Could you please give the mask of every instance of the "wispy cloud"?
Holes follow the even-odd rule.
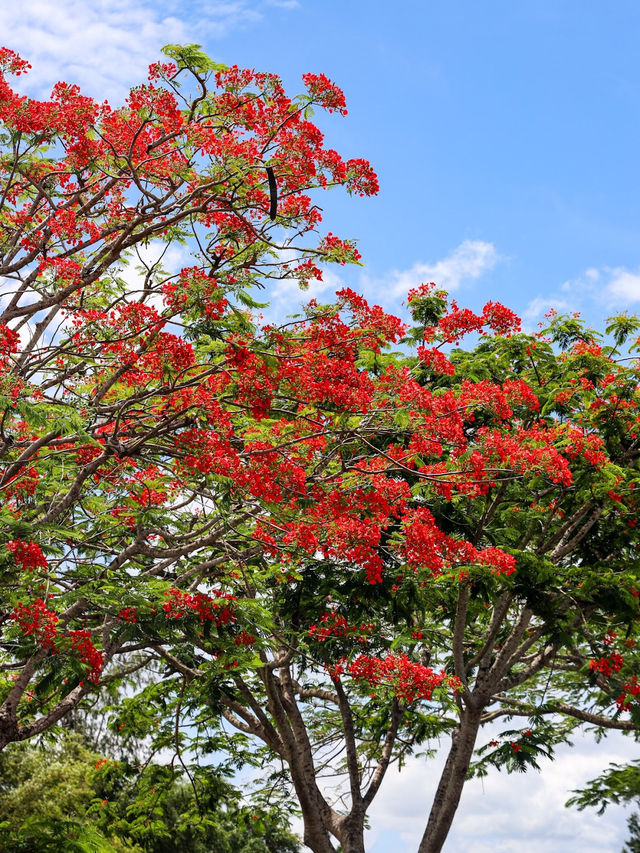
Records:
[[[604,266],[600,268],[590,267],[575,278],[564,282],[560,289],[563,295],[572,302],[577,301],[584,303],[587,298],[594,303],[608,307],[623,308],[632,306],[640,301],[640,270],[634,270],[621,266],[614,267]],[[553,301],[549,301],[548,305],[553,305]]]
[[[569,313],[574,310],[573,306],[565,299],[556,297],[546,297],[538,296],[530,301],[525,309],[522,313],[522,319],[526,321],[532,322],[539,319],[551,309],[553,309],[560,313]]]
[[[607,292],[616,302],[623,303],[633,303],[640,302],[640,272],[633,272],[621,267],[610,270],[610,277],[606,287]]]
[[[493,244],[489,242],[465,240],[446,257],[433,263],[419,262],[408,269],[391,271],[384,286],[389,289],[397,296],[403,296],[412,288],[423,282],[434,281],[440,287],[450,292],[457,290],[463,283],[476,280],[495,267],[499,257]]]
[[[567,280],[546,295],[539,294],[530,299],[522,313],[526,329],[534,332],[534,327],[551,308],[562,314],[580,313],[589,321],[599,324],[603,316],[625,309],[637,310],[640,299],[640,270],[632,270],[621,266],[617,267],[604,266],[599,268],[589,267],[573,278]]]
[[[27,0],[27,3],[5,2],[0,4],[0,30],[3,44],[15,50],[32,63],[33,71],[18,81],[23,90],[34,96],[47,96],[55,82],[61,79],[80,85],[84,92],[100,100],[106,98],[119,102],[132,85],[145,79],[148,64],[158,59],[163,44],[208,41],[223,37],[233,29],[254,25],[262,19],[267,0],[191,0],[186,9],[166,0],[56,0],[55,5],[48,0]],[[285,1],[278,4],[293,9],[293,4]]]

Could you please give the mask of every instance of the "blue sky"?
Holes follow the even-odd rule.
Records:
[[[22,85],[42,95],[60,76],[81,84],[90,95],[120,99],[130,83],[143,78],[147,64],[167,41],[198,41],[218,60],[278,72],[291,92],[300,91],[303,71],[320,71],[337,80],[347,95],[350,116],[322,118],[329,144],[348,156],[367,156],[379,173],[382,193],[375,199],[349,199],[337,192],[321,198],[328,230],[358,239],[366,268],[345,272],[346,281],[397,311],[404,288],[428,277],[457,291],[458,299],[476,307],[488,298],[503,300],[523,314],[531,327],[551,305],[567,311],[579,310],[595,324],[611,312],[640,307],[640,204],[637,148],[640,96],[640,71],[635,58],[640,25],[640,5],[624,0],[608,5],[592,0],[504,0],[400,3],[323,0],[188,0],[178,5],[162,0],[57,0],[54,14],[49,0],[27,0],[24,5],[2,3],[0,26],[7,42],[30,58],[35,68]],[[280,306],[298,295],[285,290],[277,295]],[[337,282],[328,275],[328,290]]]
[[[381,193],[376,199],[351,199],[338,193],[322,195],[326,230],[357,239],[366,267],[338,271],[344,282],[398,312],[404,291],[420,281],[433,279],[455,291],[460,302],[476,307],[489,299],[499,299],[521,313],[531,328],[549,307],[581,312],[594,324],[616,310],[640,310],[640,212],[638,139],[640,128],[640,65],[637,61],[640,4],[626,0],[606,4],[595,0],[459,0],[455,3],[312,0],[184,0],[180,5],[163,0],[28,0],[0,4],[0,39],[32,62],[34,69],[21,85],[33,95],[45,95],[58,78],[79,83],[88,94],[118,102],[131,84],[145,79],[146,68],[166,42],[199,42],[217,60],[279,73],[292,94],[300,90],[302,72],[324,72],[345,90],[350,115],[322,118],[328,144],[347,156],[368,157],[380,175]],[[611,809],[602,818],[563,810],[567,790],[594,775],[609,759],[638,754],[638,747],[619,738],[596,747],[586,740],[539,776],[490,778],[469,788],[447,850],[500,853],[565,853],[569,850],[618,853],[625,834],[625,812]],[[414,851],[424,802],[434,781],[421,763],[412,763],[404,776],[392,779],[372,812],[371,853]],[[292,309],[303,297],[286,287],[272,294],[279,313]],[[338,283],[336,273],[326,276],[325,293]]]

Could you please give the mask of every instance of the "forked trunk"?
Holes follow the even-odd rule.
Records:
[[[418,853],[440,853],[450,829],[457,809],[476,741],[480,723],[481,709],[465,708],[458,728],[453,732],[451,747],[440,780],[424,835],[418,849]]]
[[[360,815],[354,813],[344,817],[336,816],[337,820],[329,821],[332,826],[328,826],[326,814],[323,822],[320,810],[312,805],[314,799],[317,795],[315,785],[309,786],[300,783],[296,786],[296,791],[301,808],[304,825],[304,843],[314,853],[335,853],[336,849],[331,839],[331,835],[339,840],[341,853],[365,853],[364,838],[364,812]]]

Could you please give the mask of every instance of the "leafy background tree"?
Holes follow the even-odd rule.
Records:
[[[59,736],[54,743],[13,745],[3,752],[0,761],[1,792],[0,797],[0,840],[4,848],[19,851],[72,850],[111,853],[130,851],[137,853],[172,853],[176,851],[230,853],[297,853],[299,844],[287,829],[288,812],[259,804],[242,804],[240,793],[213,766],[177,767],[152,762],[144,768],[103,756],[88,747],[78,734],[70,732]]]

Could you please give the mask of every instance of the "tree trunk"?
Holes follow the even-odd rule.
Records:
[[[481,708],[467,707],[464,711],[457,729],[453,732],[451,748],[439,782],[426,829],[417,853],[440,853],[448,834],[456,812],[473,752],[480,724]]]
[[[320,796],[314,783],[308,784],[307,780],[290,765],[293,782],[297,798],[301,808],[304,828],[303,839],[306,846],[315,853],[335,853],[336,849],[331,842],[329,832],[323,820]]]
[[[364,838],[364,812],[356,815],[352,812],[340,828],[339,837],[342,853],[365,853]]]
[[[345,843],[341,843],[341,849],[342,853],[365,853],[365,850],[363,834],[358,837],[349,836],[345,839]]]

